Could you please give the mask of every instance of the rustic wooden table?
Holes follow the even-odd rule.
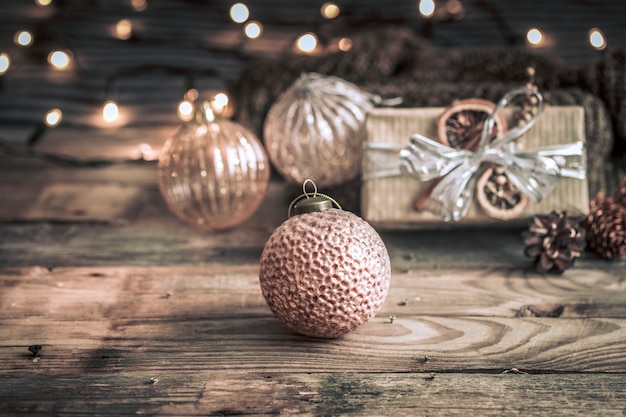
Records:
[[[205,233],[183,225],[167,211],[156,187],[155,164],[113,166],[105,169],[66,169],[31,160],[0,157],[0,415],[270,415],[274,414],[333,415],[504,416],[575,415],[626,416],[626,264],[610,263],[588,256],[562,276],[541,276],[528,271],[529,260],[523,257],[520,230],[474,230],[381,232],[392,258],[393,276],[389,295],[378,317],[338,340],[314,340],[294,334],[274,318],[263,300],[258,283],[258,259],[266,239],[286,216],[288,186],[274,181],[262,210],[242,226],[224,233]],[[42,345],[36,357],[27,348]]]

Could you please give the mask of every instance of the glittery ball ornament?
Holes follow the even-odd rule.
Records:
[[[306,336],[321,338],[336,338],[356,328],[376,315],[385,300],[390,283],[390,261],[387,250],[380,236],[368,223],[352,213],[334,207],[326,196],[315,193],[299,201],[301,205],[295,205],[294,214],[275,230],[264,247],[260,263],[260,283],[263,295],[272,312],[291,329]]]
[[[369,96],[355,85],[337,77],[325,76],[315,73],[305,73],[279,97],[271,107],[265,120],[263,135],[270,159],[275,167],[286,180],[299,184],[310,178],[319,186],[331,186],[343,184],[357,177],[360,173],[363,154],[363,145],[366,137],[365,124],[366,113],[373,107]]]
[[[270,169],[268,159],[260,141],[253,133],[241,125],[227,119],[215,116],[210,106],[205,103],[196,120],[183,125],[179,131],[165,143],[158,162],[158,182],[161,193],[170,210],[183,221],[203,229],[214,231],[222,230],[234,227],[242,223],[255,213],[265,196],[269,181]]]

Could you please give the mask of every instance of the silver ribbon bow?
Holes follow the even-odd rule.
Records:
[[[431,193],[426,209],[441,216],[444,221],[460,221],[467,213],[473,198],[476,182],[481,164],[487,162],[502,166],[507,177],[517,188],[535,202],[539,202],[551,192],[561,177],[584,179],[586,175],[586,167],[584,145],[581,141],[568,144],[548,146],[526,151],[517,151],[514,141],[533,126],[540,114],[543,104],[543,97],[533,89],[522,87],[509,92],[498,102],[492,114],[488,116],[484,124],[478,148],[475,152],[455,149],[416,133],[410,139],[410,144],[399,151],[400,173],[408,174],[424,182],[443,177]],[[511,129],[489,141],[495,125],[495,117],[498,112],[512,102],[516,97],[521,96],[536,96],[538,104],[538,112],[525,124]],[[394,168],[376,172],[366,178],[386,177],[394,174]],[[368,149],[391,150],[390,147],[380,144],[370,144]]]

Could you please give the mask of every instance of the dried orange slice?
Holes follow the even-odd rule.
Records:
[[[494,110],[496,106],[493,102],[487,100],[476,98],[471,98],[455,101],[442,112],[437,121],[437,137],[440,142],[456,149],[465,149],[473,151],[478,147],[485,120]],[[507,123],[504,117],[499,112],[495,117],[495,126],[491,135],[491,140],[498,134],[507,130]]]
[[[476,201],[483,211],[489,216],[496,219],[507,220],[518,218],[525,209],[528,204],[528,197],[516,188],[512,182],[505,175],[504,170],[501,166],[493,165],[485,170],[480,176],[477,181],[476,188]]]

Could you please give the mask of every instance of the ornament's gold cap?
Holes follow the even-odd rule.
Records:
[[[291,217],[292,213],[296,215],[314,212],[318,212],[333,208],[334,206],[341,210],[341,206],[331,197],[325,194],[318,193],[315,183],[312,180],[308,179],[303,182],[303,194],[295,198],[291,203],[288,210],[288,217]],[[313,189],[312,193],[306,191],[307,184],[312,185]]]
[[[294,207],[294,213],[295,215],[326,210],[332,208],[334,204],[333,201],[325,196],[319,194],[312,197],[305,198],[297,202]]]

